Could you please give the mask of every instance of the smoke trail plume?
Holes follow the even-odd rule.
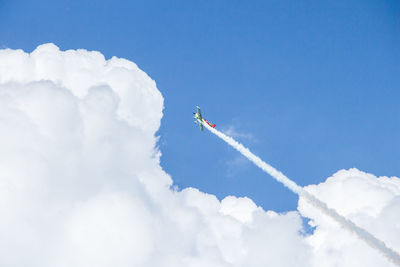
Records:
[[[317,198],[308,192],[284,175],[284,174],[262,160],[248,149],[230,137],[209,126],[206,122],[201,122],[207,129],[230,145],[251,161],[257,166],[270,175],[276,180],[298,195],[303,197],[312,205],[337,222],[344,228],[357,235],[360,239],[364,241],[371,247],[377,250],[382,254],[390,261],[400,267],[400,256],[397,252],[386,246],[384,242],[380,240],[364,229],[356,225],[351,221],[341,215],[333,209],[328,207],[327,204]]]

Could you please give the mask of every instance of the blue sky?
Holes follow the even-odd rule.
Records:
[[[343,1],[111,1],[4,1],[0,2],[0,47],[21,48],[29,52],[42,43],[53,42],[62,49],[82,48],[101,51],[106,57],[117,56],[132,60],[155,80],[165,99],[164,116],[159,134],[163,168],[170,174],[179,188],[191,186],[222,198],[227,195],[248,196],[264,208],[279,211],[294,210],[297,203],[297,197],[259,170],[220,140],[207,132],[200,132],[192,122],[192,113],[196,105],[200,106],[206,118],[217,124],[217,128],[235,133],[238,140],[262,158],[301,185],[321,182],[338,170],[352,167],[381,176],[400,176],[400,3],[394,0],[384,1],[359,0]]]

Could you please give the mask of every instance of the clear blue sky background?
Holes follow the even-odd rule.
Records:
[[[164,116],[159,134],[163,168],[171,175],[179,188],[191,186],[222,198],[228,195],[248,196],[266,209],[281,211],[296,209],[297,197],[262,172],[210,133],[199,131],[191,121],[195,105],[201,106],[205,117],[217,124],[218,129],[235,129],[239,140],[268,162],[302,185],[321,182],[339,169],[355,167],[375,175],[400,176],[400,4],[398,0],[376,1],[369,0],[247,1],[53,1],[14,1],[0,0],[0,46],[31,51],[39,44],[53,42],[63,50],[81,48],[100,51],[108,58],[114,55],[132,60],[155,80],[165,99]]]

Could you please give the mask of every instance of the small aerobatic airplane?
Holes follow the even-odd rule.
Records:
[[[200,127],[201,131],[203,131],[203,127],[204,129],[202,122],[203,122],[207,123],[210,127],[215,128],[215,124],[213,124],[204,119],[201,114],[200,108],[197,105],[197,112],[192,114],[194,114],[194,116],[195,120],[196,118],[195,123],[198,123]]]

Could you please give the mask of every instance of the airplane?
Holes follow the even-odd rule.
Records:
[[[202,117],[200,108],[197,105],[196,109],[197,107],[197,112],[192,114],[194,114],[195,123],[198,123],[200,127],[201,131],[203,131],[204,127],[203,128],[203,123],[201,122],[203,122],[207,123],[210,127],[215,128],[215,124],[213,124]]]

